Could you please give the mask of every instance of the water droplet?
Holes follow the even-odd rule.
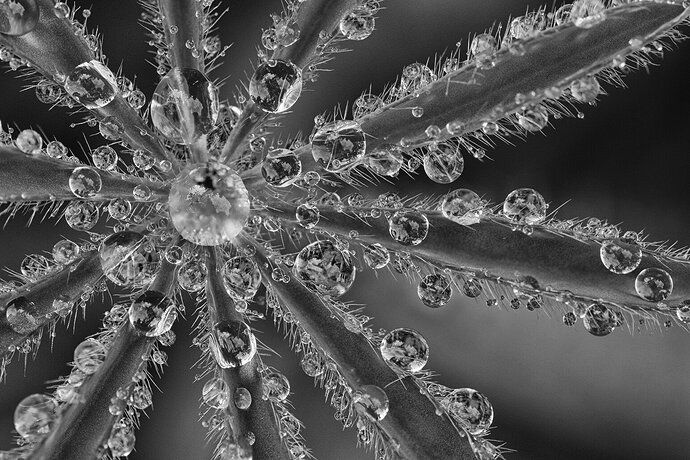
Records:
[[[587,308],[583,317],[583,324],[586,330],[591,334],[595,336],[605,336],[611,333],[616,325],[616,318],[612,311],[603,305],[602,304],[594,303]]]
[[[39,21],[39,9],[36,0],[11,0],[0,2],[0,33],[5,35],[14,36],[18,36],[26,34],[32,31]]]
[[[117,118],[110,116],[103,118],[99,123],[99,131],[102,136],[107,140],[115,141],[121,138],[124,132],[124,126]]]
[[[399,146],[392,144],[384,144],[377,147],[366,156],[366,165],[370,170],[376,174],[393,177],[397,175],[403,164],[403,159],[402,150]]]
[[[503,204],[503,211],[504,215],[518,223],[522,223],[532,225],[539,223],[545,218],[547,206],[542,195],[533,189],[529,188],[521,188],[513,191],[507,196]]]
[[[98,206],[95,203],[86,201],[73,201],[65,208],[64,215],[65,220],[70,227],[76,230],[85,231],[92,229],[96,224],[99,218],[100,214]]]
[[[574,312],[569,312],[565,313],[562,320],[565,325],[570,327],[575,325],[576,321],[577,321],[577,317]]]
[[[440,402],[441,406],[449,413],[449,415],[461,423],[470,434],[478,435],[486,431],[490,426],[493,420],[493,407],[485,396],[475,390],[468,388],[461,388],[453,391],[444,397]]]
[[[291,62],[280,60],[271,60],[260,65],[256,70],[249,84],[249,93],[253,102],[266,112],[275,113],[280,113],[289,109],[295,104],[302,92],[302,74],[300,69]]]
[[[70,10],[68,5],[66,3],[62,2],[57,2],[54,6],[54,12],[57,17],[61,19],[67,18],[70,14]]]
[[[538,132],[548,125],[549,116],[547,109],[542,105],[535,105],[523,109],[516,113],[519,125],[528,131],[533,132]]]
[[[107,444],[111,454],[116,457],[126,457],[133,451],[136,440],[133,426],[131,424],[126,417],[122,417],[118,422],[113,425]]]
[[[447,304],[452,294],[450,277],[442,273],[428,274],[421,280],[418,286],[417,291],[418,296],[424,305],[431,308],[439,308]]]
[[[98,60],[93,60],[79,65],[74,69],[65,82],[65,89],[67,93],[88,109],[94,109],[103,107],[110,103],[115,97],[117,93],[117,83],[115,78],[111,71]]]
[[[201,165],[193,165],[184,170],[171,186],[168,201],[172,223],[183,238],[193,243],[205,246],[216,246],[233,240],[241,231],[247,221],[250,205],[248,193],[240,177],[228,167],[219,163],[212,162]]]
[[[429,228],[429,222],[427,217],[419,211],[413,210],[399,210],[389,219],[389,234],[399,243],[405,245],[418,245],[426,238]]]
[[[236,407],[241,410],[246,410],[250,407],[252,402],[252,398],[251,394],[247,388],[239,387],[235,389],[233,400]]]
[[[20,334],[28,334],[34,331],[39,325],[39,324],[35,317],[29,312],[35,308],[35,307],[33,302],[22,296],[20,296],[10,301],[6,306],[5,312],[6,320],[10,327],[16,332]]]
[[[298,206],[295,213],[297,221],[302,227],[309,229],[314,228],[319,221],[320,217],[320,212],[318,208],[314,205],[307,203]]]
[[[207,381],[203,387],[202,394],[202,398],[204,403],[212,408],[224,410],[229,406],[230,400],[230,394],[228,386],[223,379],[215,377],[208,381]]]
[[[79,344],[74,351],[74,362],[76,367],[85,374],[88,375],[95,373],[98,368],[105,359],[106,357],[106,348],[101,342],[93,338],[89,338]]]
[[[313,136],[311,152],[314,159],[319,165],[328,171],[336,172],[352,165],[364,156],[366,147],[366,141],[365,136],[359,124],[354,121],[343,120],[329,123],[321,126]]]
[[[207,270],[204,264],[197,260],[193,259],[181,265],[178,271],[177,281],[181,288],[189,292],[196,292],[200,290],[205,286]]]
[[[15,141],[17,147],[23,152],[27,154],[31,154],[41,149],[43,144],[43,140],[39,133],[35,131],[30,129],[26,129],[21,131],[18,135]]]
[[[155,127],[167,138],[179,144],[192,144],[203,135],[210,132],[217,120],[219,108],[218,98],[216,89],[207,77],[198,70],[186,68],[173,68],[160,80],[152,97],[150,107],[151,119]]]
[[[46,153],[49,157],[54,158],[63,158],[68,155],[68,150],[65,145],[58,141],[51,141],[46,147]]]
[[[587,103],[591,103],[595,101],[601,90],[599,82],[595,76],[590,75],[573,81],[570,86],[571,93],[574,99],[580,102]]]
[[[420,333],[412,329],[402,328],[398,328],[387,333],[382,340],[380,346],[380,351],[383,358],[387,363],[405,371],[412,372],[417,372],[421,371],[428,361],[429,355],[429,350],[428,343]]]
[[[682,305],[678,306],[676,310],[676,316],[678,320],[685,324],[690,324],[690,300],[685,300]]]
[[[129,216],[131,212],[132,208],[131,202],[121,198],[117,198],[110,201],[108,205],[108,210],[110,217],[116,220],[123,220]]]
[[[277,149],[268,153],[262,164],[261,172],[264,179],[269,185],[280,187],[285,187],[293,184],[302,172],[302,167],[301,160],[291,151],[287,149]]]
[[[489,69],[495,66],[495,54],[497,47],[497,42],[494,36],[487,33],[476,35],[473,39],[470,46],[470,54],[475,58],[477,65],[480,69]]]
[[[586,28],[590,28],[605,20],[605,4],[600,0],[576,0],[572,5],[569,17],[577,27]]]
[[[95,167],[103,170],[110,171],[115,170],[118,160],[118,156],[116,152],[112,147],[108,146],[100,146],[92,151],[92,159]]]
[[[274,402],[281,402],[286,400],[290,392],[290,385],[288,379],[281,373],[273,371],[262,377],[263,396]]]
[[[53,258],[55,262],[66,265],[78,259],[80,252],[80,248],[78,244],[73,242],[69,240],[61,240],[53,246],[52,253]]]
[[[149,290],[139,296],[131,305],[128,312],[130,324],[139,332],[148,337],[156,337],[170,330],[177,317],[177,309],[171,300],[160,292]]]
[[[373,269],[380,269],[386,267],[390,261],[390,254],[387,248],[378,243],[373,243],[375,244],[363,246],[363,257],[366,264]]]
[[[444,217],[461,224],[465,224],[470,223],[478,218],[480,212],[482,207],[482,202],[479,196],[473,191],[466,189],[457,189],[445,195],[441,203],[441,210]]]
[[[630,273],[638,267],[642,259],[642,253],[641,249],[638,245],[625,242],[604,241],[600,249],[600,257],[603,264],[609,271],[618,274],[625,274]]]
[[[643,299],[653,302],[659,302],[667,299],[671,294],[673,290],[673,281],[671,275],[666,271],[659,268],[652,267],[643,270],[638,274],[635,280],[635,289],[638,295]]]
[[[252,258],[242,256],[238,256],[228,260],[223,267],[222,271],[224,284],[227,291],[234,299],[250,300],[253,298],[261,284],[261,273]]]
[[[242,366],[250,362],[256,353],[257,349],[255,336],[251,331],[248,325],[240,321],[226,320],[216,324],[209,338],[209,347],[218,365],[224,369]]]
[[[332,241],[327,240],[313,242],[302,249],[297,256],[293,268],[293,274],[309,288],[323,294],[335,297],[339,297],[349,290],[355,280],[356,270],[349,255],[339,250]]]
[[[17,432],[27,441],[37,441],[49,433],[52,426],[57,418],[58,404],[53,398],[42,394],[33,394],[23,399],[17,406],[14,413],[14,425]]]
[[[340,33],[348,39],[353,40],[363,40],[370,36],[375,27],[375,19],[370,9],[365,7],[357,7],[351,12],[344,16],[341,20],[339,26]]]
[[[96,169],[88,166],[82,166],[74,169],[71,174],[68,181],[70,189],[74,195],[80,198],[87,198],[96,196],[100,191],[102,187],[102,180],[100,175]]]
[[[478,280],[474,279],[469,279],[462,285],[461,289],[464,295],[471,298],[475,298],[479,296],[483,292],[483,288],[481,284]]]
[[[99,248],[99,254],[103,270],[107,278],[118,286],[140,286],[150,281],[158,268],[159,260],[157,252],[146,247],[142,234],[130,231],[123,231],[111,235],[104,239]]]
[[[384,419],[388,413],[389,409],[389,400],[387,394],[380,387],[373,385],[364,385],[355,391],[352,396],[352,401],[357,412],[368,417],[372,420],[376,421],[380,421]]]
[[[446,144],[440,144],[434,148],[430,148],[424,156],[423,161],[424,171],[431,180],[435,182],[445,184],[450,183],[458,179],[464,170],[464,160],[458,146]]]
[[[306,375],[310,377],[317,377],[323,373],[325,369],[323,364],[319,356],[316,352],[309,352],[305,353],[300,362],[302,368]]]

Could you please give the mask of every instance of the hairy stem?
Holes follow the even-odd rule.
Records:
[[[28,155],[13,147],[0,147],[0,201],[8,202],[72,200],[77,199],[69,187],[69,179],[72,172],[79,164],[58,160],[42,155]],[[161,183],[149,181],[138,177],[97,170],[102,180],[102,187],[99,193],[91,199],[98,200],[107,200],[119,197],[132,200],[132,190],[138,185],[146,185],[153,193],[151,200],[165,198],[168,193],[167,187]]]
[[[263,397],[263,388],[260,370],[261,366],[261,360],[258,352],[251,361],[245,365],[238,368],[223,369],[223,378],[228,387],[230,395],[234,395],[236,388],[246,388],[253,398],[250,407],[246,410],[239,410],[232,400],[226,411],[226,423],[230,439],[237,443],[250,431],[255,434],[255,442],[252,447],[253,459],[288,459],[292,458],[280,435],[280,428],[271,402]],[[208,249],[207,270],[208,275],[206,289],[211,319],[215,322],[226,320],[243,321],[242,315],[235,310],[235,302],[228,294],[223,284],[221,271],[218,262],[220,256],[217,249]]]
[[[0,298],[0,357],[12,351],[31,334],[51,321],[59,318],[58,310],[74,303],[84,291],[94,286],[97,281],[103,274],[98,253],[93,251],[83,255],[80,259],[35,283],[28,284],[22,287],[15,293],[7,294]],[[34,320],[34,328],[28,321],[20,333],[14,330],[7,321],[6,312],[7,306],[11,301],[18,298],[22,298],[18,305],[25,306],[25,310]]]
[[[339,371],[354,391],[365,385],[375,385],[384,390],[389,400],[390,410],[383,420],[375,422],[397,447],[397,452],[402,458],[449,459],[475,459],[473,450],[466,435],[455,428],[446,415],[438,416],[432,402],[420,392],[412,376],[401,377],[388,367],[366,338],[362,335],[349,331],[320,296],[309,290],[293,277],[287,282],[272,282],[272,266],[266,257],[257,246],[257,258],[264,279],[268,281],[281,301],[311,338],[313,343],[337,364]]]
[[[40,19],[33,31],[21,36],[11,36],[0,34],[0,45],[5,45],[15,54],[30,62],[33,67],[51,81],[58,76],[65,77],[70,75],[76,66],[95,59],[93,52],[75,31],[69,19],[58,18],[55,14],[53,0],[37,0],[40,11]],[[138,113],[118,94],[113,101],[103,107],[93,110],[101,117],[113,116],[121,122],[124,128],[123,140],[128,142],[131,146],[145,150],[157,160],[171,160],[155,134]]]
[[[163,18],[163,26],[167,44],[171,44],[171,56],[173,67],[188,68],[204,71],[203,47],[201,41],[203,31],[201,22],[205,16],[200,2],[196,0],[158,0],[159,7]],[[197,50],[197,57],[192,54],[192,50]],[[188,43],[194,44],[189,48]]]
[[[300,31],[300,35],[297,41],[288,47],[281,47],[275,50],[271,58],[290,61],[302,70],[314,57],[317,52],[317,47],[322,33],[329,37],[337,30],[340,20],[358,4],[358,0],[310,0],[306,2],[301,2],[295,18]],[[244,152],[239,148],[245,145],[248,138],[255,128],[266,119],[267,115],[251,101],[246,104],[236,125],[231,132],[223,148],[220,159],[227,163],[233,162]]]
[[[119,389],[125,389],[132,384],[134,375],[147,365],[146,357],[150,352],[156,338],[142,335],[133,328],[127,319],[117,333],[109,349],[105,360],[94,374],[83,382],[79,390],[80,401],[73,403],[62,412],[60,421],[49,435],[35,450],[30,457],[32,460],[63,459],[85,460],[96,458],[100,447],[107,441],[113,426],[120,416],[111,414],[110,408]],[[149,288],[169,295],[173,286],[175,266],[163,260],[159,273]]]
[[[638,270],[626,275],[615,274],[606,269],[600,259],[600,245],[595,242],[585,242],[550,231],[547,226],[534,226],[532,235],[528,236],[518,231],[514,231],[508,223],[495,218],[481,218],[477,223],[466,226],[455,223],[436,212],[425,213],[429,220],[429,235],[417,246],[406,246],[396,242],[389,234],[389,225],[385,218],[365,220],[322,206],[319,227],[323,230],[348,237],[352,229],[358,233],[357,240],[366,243],[379,243],[393,250],[408,252],[430,262],[445,266],[472,269],[509,280],[517,280],[525,276],[534,277],[545,292],[552,291],[554,296],[571,293],[577,298],[601,301],[642,311],[660,311],[658,306],[639,297],[635,290],[635,278],[639,270],[650,267],[662,267],[669,271],[674,281],[674,290],[666,302],[671,305],[690,299],[690,263],[658,258],[652,254],[644,253]],[[270,214],[294,222],[294,207],[287,205],[276,205]]]

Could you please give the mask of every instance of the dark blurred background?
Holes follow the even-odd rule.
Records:
[[[366,271],[360,273],[349,298],[366,304],[377,325],[386,328],[412,325],[426,336],[432,352],[428,367],[440,373],[439,382],[452,387],[472,387],[487,395],[496,410],[494,437],[518,452],[509,457],[519,459],[690,459],[690,337],[677,327],[665,331],[645,329],[631,333],[624,329],[602,339],[587,334],[580,324],[570,329],[541,312],[492,310],[458,295],[442,310],[425,309],[417,299],[414,286]],[[421,177],[404,183],[407,192],[430,191],[441,193],[462,186],[499,201],[514,188],[529,186],[538,189],[553,206],[568,202],[560,212],[563,217],[599,217],[635,230],[644,229],[654,239],[690,243],[688,132],[690,96],[687,85],[690,46],[679,43],[678,50],[668,53],[661,67],[627,76],[628,89],[611,89],[595,108],[586,107],[584,119],[557,120],[542,133],[489,152],[494,161],[467,160],[464,174],[451,188],[433,184]],[[314,115],[353,98],[370,85],[377,90],[399,73],[405,64],[426,59],[510,16],[523,14],[528,3],[521,0],[393,0],[386,3],[373,36],[362,42],[348,43],[354,51],[340,56],[299,101],[286,123],[286,132],[310,131]],[[179,340],[169,351],[169,367],[158,383],[163,392],[155,394],[154,405],[137,436],[135,459],[202,459],[211,457],[197,414],[201,385],[194,383],[196,350],[190,348],[190,318],[175,325]],[[262,325],[261,339],[280,352],[281,357],[268,360],[290,378],[296,415],[306,424],[304,435],[318,459],[372,459],[372,454],[355,448],[355,432],[343,432],[319,389],[300,370],[295,355],[282,343],[270,324]],[[96,328],[104,307],[96,304],[72,332],[60,330],[52,351],[45,343],[34,362],[9,365],[7,382],[0,387],[0,448],[9,448],[13,409],[26,394],[44,391],[44,382],[66,373],[73,347]],[[104,33],[104,48],[113,69],[121,63],[127,76],[137,75],[137,85],[150,97],[156,83],[154,70],[147,62],[146,39],[137,22],[140,11],[135,2],[105,1],[77,3],[93,9],[90,23]],[[216,77],[230,76],[223,93],[227,98],[249,70],[262,29],[270,25],[269,13],[279,9],[279,0],[238,0],[222,2],[231,10],[220,24],[223,43],[234,43]],[[22,92],[25,83],[9,74],[0,76],[0,121],[16,123],[19,128],[38,127],[76,150],[80,144],[100,142],[87,126],[69,127],[75,120],[59,109],[50,112],[36,100],[32,90]],[[0,231],[0,264],[16,270],[24,254],[49,250],[69,228],[48,222],[26,228],[20,217]]]

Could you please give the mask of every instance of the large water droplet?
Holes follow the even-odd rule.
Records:
[[[377,386],[373,385],[364,385],[353,393],[352,398],[354,406],[358,413],[366,416],[375,421],[380,421],[384,419],[388,413],[389,409],[389,399],[384,390]]]
[[[222,271],[224,284],[229,294],[235,299],[250,300],[253,298],[261,284],[261,272],[251,258],[243,256],[230,258],[223,267]]]
[[[34,310],[34,303],[28,300],[26,297],[20,296],[10,301],[6,306],[5,312],[6,320],[10,327],[16,332],[20,334],[27,334],[33,332],[39,325],[38,321],[31,312]]]
[[[426,175],[434,182],[445,184],[450,183],[458,179],[464,170],[464,159],[458,147],[445,144],[441,144],[434,148],[430,148],[423,158],[423,165]]]
[[[506,197],[503,206],[503,212],[505,216],[517,222],[532,225],[539,223],[545,218],[547,206],[543,196],[533,189],[529,188],[521,188],[513,191]]]
[[[397,175],[402,167],[403,161],[402,149],[398,145],[392,144],[384,144],[376,148],[366,156],[366,164],[369,169],[376,174],[393,177]]]
[[[291,62],[280,60],[271,60],[260,65],[256,70],[249,84],[249,93],[253,102],[266,112],[277,113],[283,112],[291,108],[299,98],[302,90],[302,74],[300,69]]]
[[[262,377],[263,397],[275,402],[281,402],[286,400],[290,392],[290,386],[289,381],[283,374],[273,371]]]
[[[5,0],[0,3],[0,33],[12,36],[19,36],[31,32],[35,27],[39,20],[39,8],[35,0]]]
[[[453,391],[442,399],[440,403],[443,408],[455,419],[459,421],[467,430],[470,434],[477,435],[486,431],[490,426],[493,420],[493,408],[487,398],[475,390],[468,388],[462,388]]]
[[[418,245],[426,238],[429,228],[429,222],[427,217],[419,211],[413,210],[399,210],[389,220],[389,232],[393,239],[404,245]]]
[[[204,403],[213,408],[224,410],[229,406],[230,400],[230,394],[228,386],[223,379],[214,377],[205,384],[202,391],[202,398]]]
[[[630,273],[638,267],[642,259],[642,253],[641,248],[637,245],[624,242],[612,241],[604,241],[600,249],[600,257],[603,264],[609,271],[618,274],[625,274]]]
[[[292,273],[309,288],[323,294],[335,297],[339,297],[349,290],[355,280],[356,270],[350,256],[339,250],[332,241],[328,240],[314,242],[303,248],[296,257]]]
[[[87,166],[82,166],[74,169],[69,178],[68,184],[70,189],[74,195],[80,198],[87,198],[96,196],[100,191],[102,187],[102,180],[100,175],[95,168]]]
[[[212,162],[200,165],[193,165],[184,170],[172,185],[168,201],[172,223],[184,239],[196,244],[206,246],[216,246],[231,241],[239,234],[246,223],[250,206],[248,193],[240,177],[228,167],[219,163]]]
[[[442,273],[433,273],[425,276],[419,283],[417,291],[418,296],[425,306],[432,308],[438,308],[447,304],[452,294],[450,277]]]
[[[112,147],[108,146],[100,146],[92,151],[92,159],[95,167],[100,169],[109,171],[115,169],[118,160],[118,156],[116,152]]]
[[[19,435],[28,441],[36,441],[48,434],[53,424],[57,417],[58,404],[53,398],[42,394],[33,394],[23,399],[17,406],[14,413],[14,426]]]
[[[329,123],[322,126],[317,130],[312,139],[312,155],[315,161],[322,167],[328,171],[336,172],[352,165],[364,156],[366,147],[366,141],[365,136],[359,124],[355,121],[343,120]]]
[[[106,355],[106,348],[101,342],[93,338],[89,338],[78,345],[74,351],[74,362],[76,367],[85,374],[89,375],[94,373],[105,359]]]
[[[262,164],[261,172],[264,179],[269,185],[280,187],[285,187],[291,185],[298,178],[302,171],[302,167],[301,160],[291,151],[287,149],[277,149],[268,153]]]
[[[370,9],[363,6],[356,8],[342,18],[339,25],[339,29],[342,35],[347,39],[360,41],[365,39],[371,35],[375,27],[375,18]]]
[[[65,82],[65,89],[67,93],[88,109],[94,109],[103,107],[110,103],[115,97],[117,93],[117,84],[116,79],[110,70],[98,60],[93,60],[79,65],[74,69]]]
[[[617,324],[616,315],[604,305],[596,303],[588,307],[583,318],[583,324],[586,330],[591,334],[595,336],[605,336],[611,333]]]
[[[216,324],[209,338],[209,347],[218,365],[222,368],[233,368],[248,364],[257,352],[256,340],[248,325],[240,321],[226,320]]]
[[[87,201],[76,201],[71,203],[65,208],[64,215],[65,220],[70,227],[76,230],[87,231],[93,228],[98,221],[100,214],[99,208],[96,203]]]
[[[179,144],[192,144],[203,135],[209,133],[217,120],[219,109],[218,96],[215,88],[206,76],[198,70],[186,68],[172,68],[160,81],[152,97],[150,107],[152,123],[167,138]]]
[[[131,325],[138,331],[148,337],[156,337],[165,333],[170,330],[177,316],[177,309],[171,300],[163,294],[156,291],[148,290],[139,296],[132,304],[129,309],[129,320]]]
[[[651,302],[659,302],[667,299],[671,294],[673,290],[673,281],[671,275],[666,271],[659,268],[652,267],[642,270],[637,276],[635,282],[635,290],[640,297]]]
[[[393,366],[409,372],[419,372],[427,363],[429,356],[429,350],[428,343],[420,333],[412,329],[402,328],[398,328],[387,333],[382,340],[380,347],[380,351],[384,360]]]

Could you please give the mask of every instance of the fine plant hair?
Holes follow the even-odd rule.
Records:
[[[426,365],[429,347],[419,332],[405,328],[388,331],[374,327],[366,307],[340,298],[356,284],[355,273],[365,267],[416,285],[421,302],[432,309],[444,306],[455,293],[506,309],[542,309],[571,327],[580,321],[589,333],[600,336],[644,322],[649,328],[690,325],[690,250],[596,218],[564,218],[534,189],[518,189],[500,202],[461,188],[444,195],[405,195],[395,182],[400,175],[425,175],[445,185],[461,176],[465,157],[485,161],[496,144],[528,138],[559,118],[579,116],[584,105],[593,105],[609,88],[623,86],[623,75],[656,63],[683,38],[690,7],[680,0],[580,0],[556,8],[529,10],[424,63],[412,63],[378,95],[367,89],[357,99],[317,115],[309,135],[284,132],[280,124],[305,87],[319,88],[318,76],[355,40],[365,40],[386,10],[380,0],[287,0],[262,35],[251,74],[245,81],[232,81],[218,70],[229,47],[219,39],[225,3],[212,0],[140,0],[142,26],[147,30],[157,88],[153,95],[144,94],[121,68],[109,70],[100,35],[89,21],[91,10],[51,0],[8,0],[0,6],[0,58],[49,108],[65,106],[106,141],[77,155],[47,133],[0,124],[0,214],[8,221],[23,214],[30,225],[64,220],[76,236],[61,241],[45,255],[30,254],[0,282],[0,380],[5,380],[12,361],[34,357],[43,343],[71,328],[97,301],[110,301],[100,329],[78,346],[69,373],[50,382],[44,394],[29,395],[15,411],[16,447],[0,454],[1,459],[109,459],[126,457],[134,450],[136,434],[167,361],[165,349],[174,343],[176,318],[190,317],[198,350],[195,379],[204,382],[199,418],[216,459],[313,459],[291,403],[289,382],[274,364],[278,355],[253,334],[257,323],[270,321],[300,357],[303,370],[324,393],[339,422],[357,432],[357,444],[381,459],[491,459],[507,457],[512,447],[491,438],[493,407],[479,391],[445,387]],[[218,89],[229,83],[236,86],[230,99],[218,101]]]

